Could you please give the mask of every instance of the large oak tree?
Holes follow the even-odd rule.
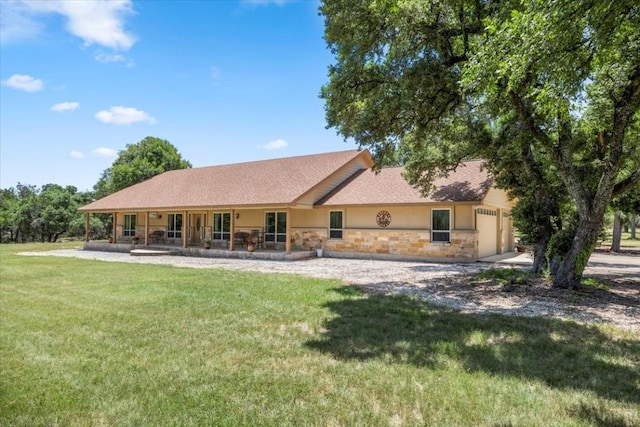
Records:
[[[149,136],[136,143],[127,145],[125,149],[121,150],[110,168],[104,170],[101,177],[94,187],[96,199],[103,197],[167,171],[181,169],[192,168],[191,163],[183,159],[176,147],[166,140]]]
[[[553,280],[557,287],[577,287],[603,223],[604,214],[611,199],[640,185],[640,8],[635,0],[618,0],[614,2],[558,0],[495,1],[487,0],[324,0],[319,11],[325,18],[325,38],[337,61],[329,69],[329,81],[322,89],[328,125],[372,150],[377,161],[402,153],[408,181],[428,192],[435,177],[456,167],[466,157],[485,156],[499,183],[523,200],[537,213],[538,244],[543,247],[560,226],[554,218],[566,194],[576,209],[578,220],[571,232],[572,239]]]

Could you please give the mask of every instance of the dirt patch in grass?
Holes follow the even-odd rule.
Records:
[[[619,268],[596,267],[588,269],[584,277],[583,286],[577,290],[553,289],[550,279],[529,274],[523,268],[494,269],[476,273],[432,279],[418,283],[391,283],[365,287],[368,291],[377,293],[413,295],[429,302],[458,309],[464,312],[489,313],[532,317],[539,316],[573,320],[583,323],[607,323],[627,330],[640,331],[640,277],[622,273]]]

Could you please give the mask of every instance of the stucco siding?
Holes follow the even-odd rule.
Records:
[[[458,205],[455,205],[454,228],[460,230],[474,230],[473,219],[473,209],[472,205],[468,204],[462,204]]]
[[[376,223],[376,218],[379,212],[383,210],[388,212],[391,216],[391,221],[388,227],[395,229],[401,228],[406,229],[426,229],[430,228],[429,210],[426,206],[407,207],[395,206],[381,206],[379,207],[351,207],[344,209],[346,218],[346,222],[345,226],[348,228],[382,228]],[[336,207],[334,210],[340,210]]]
[[[491,187],[488,191],[482,202],[482,205],[504,208],[510,209],[513,204],[508,198],[505,191],[494,187]]]
[[[329,210],[319,209],[296,209],[292,211],[291,226],[295,228],[298,227],[308,227],[313,228],[324,227],[328,227],[328,214]]]

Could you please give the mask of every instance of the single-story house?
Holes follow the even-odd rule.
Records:
[[[447,177],[435,181],[436,190],[426,198],[402,178],[402,167],[383,168],[378,174],[371,171],[373,161],[368,150],[346,151],[216,166],[169,171],[105,197],[79,209],[86,213],[88,238],[89,214],[110,213],[114,219],[112,237],[117,243],[130,242],[136,236],[144,246],[169,245],[185,248],[202,246],[204,241],[233,252],[244,243],[237,236],[257,238],[258,247],[288,253],[322,247],[327,255],[376,256],[391,255],[425,259],[473,260],[515,249],[510,212],[512,205],[505,192],[492,186],[492,179],[480,160],[465,162]]]

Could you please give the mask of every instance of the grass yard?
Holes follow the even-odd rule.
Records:
[[[77,426],[100,425],[137,426],[284,426],[288,425],[347,426],[640,426],[640,336],[607,327],[587,326],[558,320],[471,315],[428,305],[410,298],[366,294],[338,282],[293,276],[99,262],[71,258],[15,256],[18,251],[56,248],[60,245],[1,245],[0,250],[0,426]]]
[[[621,251],[640,251],[640,234],[640,230],[638,230],[637,235],[639,238],[633,240],[630,238],[631,234],[630,232],[623,232],[621,236]],[[608,239],[603,242],[599,245],[599,248],[610,248],[612,243],[611,236],[609,233]]]

